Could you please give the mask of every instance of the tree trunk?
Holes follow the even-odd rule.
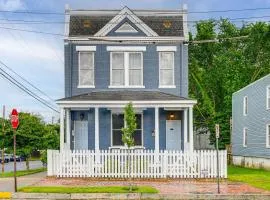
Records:
[[[129,188],[129,192],[132,192],[132,188],[131,177],[131,165],[130,152],[130,148],[128,148],[128,176]]]
[[[26,158],[26,169],[29,170],[30,169],[29,162],[29,158]]]

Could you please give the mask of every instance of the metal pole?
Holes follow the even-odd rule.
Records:
[[[16,169],[16,129],[13,130],[14,134],[14,191],[17,192],[17,184]]]
[[[4,173],[4,163],[5,165],[4,160],[4,148],[5,144],[4,146],[5,132],[5,106],[3,106],[3,117],[2,121],[3,119],[2,124],[3,139],[2,154],[2,173]]]
[[[216,139],[216,143],[217,157],[217,176],[218,190],[218,194],[220,194],[220,184],[219,169],[219,148],[218,143],[219,139],[217,137]]]

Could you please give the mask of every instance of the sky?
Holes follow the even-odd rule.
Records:
[[[69,4],[72,9],[120,9],[125,6],[127,6],[132,9],[180,9],[182,4],[187,3],[189,12],[196,11],[223,10],[255,8],[270,8],[270,0],[108,0],[26,0],[0,0],[0,60],[27,80],[47,94],[52,99],[59,99],[64,97],[64,56],[63,47],[64,49],[63,37],[18,31],[4,29],[7,28],[13,28],[64,34],[64,15],[53,15],[22,13],[12,13],[3,11],[27,11],[54,12],[64,13],[65,4]],[[58,114],[44,106],[40,103],[8,82],[0,76],[0,116],[2,116],[2,106],[5,105],[7,110],[6,115],[10,113],[12,108],[16,108],[21,112],[29,112],[42,115],[46,122],[50,122],[54,116],[54,121],[59,118]],[[219,19],[220,17],[233,19],[244,17],[254,17],[269,16],[258,20],[270,20],[270,10],[258,10],[239,12],[213,13],[190,13],[187,20],[192,21],[213,18]],[[50,24],[27,24],[16,21],[9,20],[26,20],[61,22]],[[191,22],[188,27],[192,29],[193,25]],[[47,96],[39,95],[45,98]]]

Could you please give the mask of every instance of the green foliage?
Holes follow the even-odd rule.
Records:
[[[136,122],[136,118],[134,109],[132,104],[131,102],[127,104],[125,108],[124,117],[125,124],[126,126],[121,129],[122,133],[122,140],[125,145],[129,148],[133,146],[134,146],[134,139],[133,135],[135,131],[137,126]]]
[[[20,170],[16,172],[16,176],[18,177],[28,175],[42,172],[46,171],[46,168],[39,168],[35,169],[25,170]],[[7,172],[3,173],[0,173],[0,178],[2,178],[13,177],[14,175],[14,173],[12,172]]]
[[[216,123],[220,123],[221,131],[220,147],[225,149],[225,145],[230,143],[230,118],[232,114],[232,94],[252,82],[270,73],[270,25],[262,22],[246,25],[239,27],[227,20],[222,19],[218,23],[211,20],[207,21],[202,21],[196,24],[196,35],[190,34],[190,40],[197,40],[218,39],[220,43],[213,43],[193,44],[189,46],[189,80],[190,84],[189,91],[191,97],[198,100],[198,104],[196,105],[194,114],[195,118],[195,130],[207,131],[211,132],[210,140],[212,144],[215,143],[214,128]],[[248,35],[248,38],[237,40],[229,40],[224,38],[244,36],[242,35]]]

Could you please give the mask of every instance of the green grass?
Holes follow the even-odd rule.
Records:
[[[16,175],[19,177],[19,176],[23,176],[37,173],[41,172],[46,171],[46,168],[36,168],[38,169],[33,169],[27,170],[17,171]],[[14,175],[14,173],[12,172],[3,172],[5,173],[0,173],[0,178],[13,177]]]
[[[69,193],[67,194],[74,193],[129,193],[129,187],[125,186],[110,186],[90,187],[73,187],[53,186],[47,186],[45,187],[24,187],[19,189],[20,192],[33,193]],[[148,186],[137,186],[133,188],[132,193],[159,193],[157,192],[159,191],[152,187]]]
[[[233,181],[239,182],[243,182],[247,183],[252,186],[263,189],[268,190],[270,190],[270,171],[268,171],[261,169],[252,169],[240,167],[233,166],[229,166],[228,169],[228,180]]]

